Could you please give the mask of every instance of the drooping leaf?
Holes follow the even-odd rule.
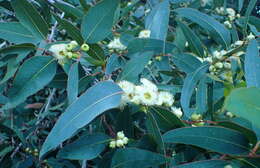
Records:
[[[249,21],[249,17],[255,6],[256,6],[257,0],[251,0],[251,2],[250,0],[246,9],[245,17],[245,21],[243,27],[244,31],[246,31],[248,22]]]
[[[170,10],[169,5],[169,1],[167,0],[165,0],[160,3],[157,4],[152,10],[146,18],[145,23],[145,27],[146,29],[151,31],[151,33],[150,37],[154,39],[157,39],[165,41],[165,39],[167,35],[169,18]]]
[[[44,143],[40,152],[40,158],[49,151],[56,147],[64,141],[72,136],[76,133],[79,129],[88,124],[95,118],[102,113],[107,110],[119,106],[120,101],[122,92],[120,88],[115,83],[108,81],[104,81],[106,82],[101,82],[95,85],[90,88],[75,101],[70,105],[60,117],[52,129]]]
[[[172,56],[173,60],[173,63],[182,71],[186,73],[191,73],[193,72],[200,67],[202,63],[193,55],[185,53],[181,53],[183,54],[175,54]]]
[[[153,52],[147,51],[149,52],[137,53],[131,56],[131,58],[126,64],[123,68],[123,70],[119,78],[121,80],[125,80],[133,82],[136,82],[138,79],[139,74],[142,73],[142,72],[149,61],[152,57],[153,56]]]
[[[177,143],[197,146],[205,149],[220,153],[234,155],[240,155],[247,154],[249,151],[248,145],[248,141],[244,135],[236,131],[227,128],[219,127],[208,126],[205,126],[201,127],[188,127],[175,129],[168,132],[163,135],[163,138],[166,143]]]
[[[216,160],[212,159],[212,160],[194,161],[196,162],[182,164],[175,167],[176,168],[218,168],[222,167],[220,168],[224,167],[229,164],[229,162],[224,160]]]
[[[134,168],[132,167],[139,168],[148,168],[148,167],[161,165],[166,163],[166,162],[170,160],[166,158],[163,155],[155,153],[145,150],[134,148],[124,148],[126,149],[121,149],[117,150],[113,157],[111,165],[111,168]]]
[[[86,135],[79,138],[79,139],[72,143],[64,147],[59,151],[58,156],[60,158],[74,160],[90,160],[95,158],[104,150],[106,145],[109,141],[109,137],[106,135],[102,133],[96,133],[94,134]]]
[[[213,18],[212,17],[207,15],[207,14],[202,13],[195,9],[189,8],[179,8],[174,11],[179,15],[179,16],[184,17],[196,23],[206,30],[210,33],[212,38],[219,44],[226,48],[230,45],[231,40],[230,33],[225,27]]]
[[[84,40],[82,36],[81,35],[80,30],[71,23],[68,21],[64,19],[62,19],[55,15],[53,15],[58,22],[61,26],[61,27],[65,29],[69,35],[71,37],[80,44],[80,45],[84,43]]]
[[[166,44],[164,41],[155,39],[150,39],[134,38],[136,39],[131,40],[128,45],[127,47],[128,51],[129,56],[130,55],[135,53],[138,52],[152,51],[156,54],[165,53],[171,53],[175,48],[174,44],[166,42]]]
[[[206,63],[207,64],[203,64],[195,71],[194,72],[187,75],[184,81],[184,83],[181,94],[181,105],[184,111],[184,113],[187,117],[191,116],[192,112],[190,108],[190,100],[193,93],[194,89],[196,86],[198,82],[205,74],[208,69],[209,65]]]
[[[68,77],[67,88],[67,92],[69,103],[70,104],[71,104],[77,99],[78,93],[78,85],[79,79],[78,64],[77,62],[73,64],[72,65],[69,72]]]
[[[111,31],[112,26],[113,24],[115,12],[118,6],[119,1],[117,0],[104,0],[98,4],[90,9],[87,14],[83,17],[81,28],[81,32],[83,37],[86,42],[91,43],[95,43],[104,39]]]
[[[33,5],[26,0],[12,0],[11,2],[16,14],[16,16],[19,20],[21,24],[27,28],[36,38],[41,39],[45,39],[48,33],[48,26],[44,19],[42,17],[38,12]]]
[[[10,42],[18,44],[23,43],[37,43],[39,40],[36,39],[29,30],[19,23],[17,22],[1,22],[0,25],[0,38],[4,39]]]
[[[258,44],[256,40],[251,40],[247,48],[247,50],[245,56],[245,76],[247,84],[247,87],[260,87],[260,75],[259,77],[260,71],[260,59],[258,47]]]
[[[82,18],[84,15],[83,11],[66,2],[62,1],[55,1],[55,3],[53,5],[57,8],[64,12],[65,13],[73,16],[78,19],[82,19]]]
[[[56,72],[56,63],[54,58],[53,57],[43,56],[34,56],[23,63],[23,64],[19,69],[13,82],[13,86],[8,93],[9,93],[10,100],[2,109],[6,109],[14,107],[22,102],[29,96],[35,93],[41,89],[50,82],[53,78]]]
[[[227,98],[226,98],[224,107],[229,111],[252,122],[254,125],[260,128],[260,106],[259,102],[260,94],[260,89],[258,88],[241,88],[237,89],[234,89]]]
[[[178,24],[182,30],[184,35],[188,42],[190,48],[192,52],[196,53],[198,56],[203,58],[204,56],[204,52],[203,45],[201,41],[197,35],[192,31],[193,30],[189,28],[189,26],[181,22],[178,22]]]

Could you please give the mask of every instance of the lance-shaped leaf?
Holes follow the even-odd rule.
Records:
[[[247,87],[260,87],[260,58],[259,54],[258,45],[256,40],[252,40],[249,44],[247,48],[247,50],[245,56],[245,76],[247,84]]]
[[[123,168],[121,167],[128,168],[134,168],[132,167],[139,168],[146,168],[154,166],[157,166],[165,163],[170,160],[166,158],[163,155],[155,153],[145,150],[134,148],[124,148],[126,149],[121,149],[117,150],[113,157],[111,165],[111,168]]]
[[[181,104],[186,116],[189,117],[192,113],[192,111],[189,106],[190,106],[190,100],[193,92],[199,80],[201,80],[204,75],[205,77],[205,74],[208,69],[209,65],[207,64],[202,64],[195,72],[188,74],[184,81],[184,83],[181,94]]]
[[[4,39],[10,42],[18,44],[23,43],[35,43],[39,41],[39,40],[36,39],[29,30],[19,23],[17,22],[7,22],[3,23],[0,23],[0,38]]]
[[[165,0],[160,3],[157,4],[152,10],[146,18],[145,23],[145,28],[151,31],[151,38],[156,39],[162,40],[164,41],[167,35],[168,26],[170,10],[169,5],[170,7],[169,2],[168,0]]]
[[[240,88],[232,91],[228,97],[226,99],[224,107],[229,111],[250,121],[254,124],[259,128],[260,128],[260,106],[259,102],[260,96],[260,89],[258,88]]]
[[[55,76],[56,70],[56,62],[54,58],[53,57],[43,56],[34,56],[23,63],[23,64],[20,68],[13,82],[13,87],[9,90],[8,95],[9,93],[10,100],[2,109],[6,109],[14,107],[22,102],[29,96],[30,96],[38,91],[48,84],[53,78]]]
[[[78,93],[78,88],[79,76],[78,67],[78,63],[77,62],[73,64],[72,63],[70,70],[69,70],[67,86],[67,92],[69,103],[70,104],[77,99]]]
[[[27,29],[31,31],[31,32],[36,38],[41,39],[45,39],[48,33],[48,26],[44,19],[42,17],[34,7],[33,5],[26,0],[14,0],[12,1],[11,1],[13,9],[14,8],[16,16],[19,20]]]
[[[179,165],[174,168],[221,168],[219,167],[223,168],[222,167],[224,168],[227,164],[228,166],[229,162],[224,160],[219,160],[214,159],[210,160],[196,161],[191,163],[187,163],[180,165]]]
[[[178,15],[186,18],[196,23],[206,30],[210,33],[212,38],[218,43],[227,48],[230,44],[231,40],[230,33],[225,27],[213,18],[212,17],[207,15],[207,14],[202,13],[197,10],[190,8],[179,8],[174,11],[178,14]]]
[[[108,110],[119,106],[121,98],[122,91],[119,86],[114,83],[110,81],[104,81],[106,82],[101,82],[95,85],[90,88],[75,101],[70,105],[60,117],[51,131],[48,136],[44,143],[40,152],[40,158],[46,153],[56,147],[64,141],[69,138],[81,128],[88,124],[99,115]]]
[[[104,39],[110,32],[113,24],[115,12],[118,6],[119,1],[117,0],[104,0],[98,4],[90,9],[87,14],[83,17],[81,28],[82,35],[85,41],[89,43],[95,43]]]
[[[100,133],[96,133],[94,134],[86,135],[79,138],[79,139],[72,143],[66,146],[59,151],[58,156],[60,158],[75,160],[90,160],[95,158],[105,149],[106,145],[110,140],[110,139],[106,134]]]
[[[241,133],[227,128],[219,127],[207,126],[203,126],[205,127],[188,127],[175,129],[168,132],[163,135],[164,142],[169,143],[176,143],[192,145],[199,147],[216,152],[233,155],[240,155],[247,154],[249,151],[247,138],[242,134]]]

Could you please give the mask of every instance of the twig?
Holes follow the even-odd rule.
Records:
[[[47,41],[50,42],[52,41],[55,31],[56,27],[57,27],[58,23],[56,20],[54,24],[52,27],[51,32],[49,36]],[[64,11],[61,15],[61,18],[63,18],[65,14]]]
[[[250,153],[249,155],[251,156],[255,156],[258,149],[260,145],[260,141],[258,141],[253,149]]]
[[[102,118],[103,122],[109,131],[110,135],[113,137],[117,136],[116,135],[112,128],[107,122],[105,117],[103,114]]]

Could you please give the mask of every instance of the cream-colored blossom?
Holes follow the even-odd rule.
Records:
[[[138,38],[149,38],[151,33],[151,31],[149,30],[144,30],[140,31],[140,32],[138,36]]]

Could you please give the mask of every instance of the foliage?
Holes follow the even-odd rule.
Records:
[[[192,168],[231,168],[260,168],[260,60],[259,55],[260,37],[260,3],[256,0],[127,0],[0,0],[0,118],[0,168],[27,168],[31,167],[58,168],[85,168],[89,167],[102,168]]]

